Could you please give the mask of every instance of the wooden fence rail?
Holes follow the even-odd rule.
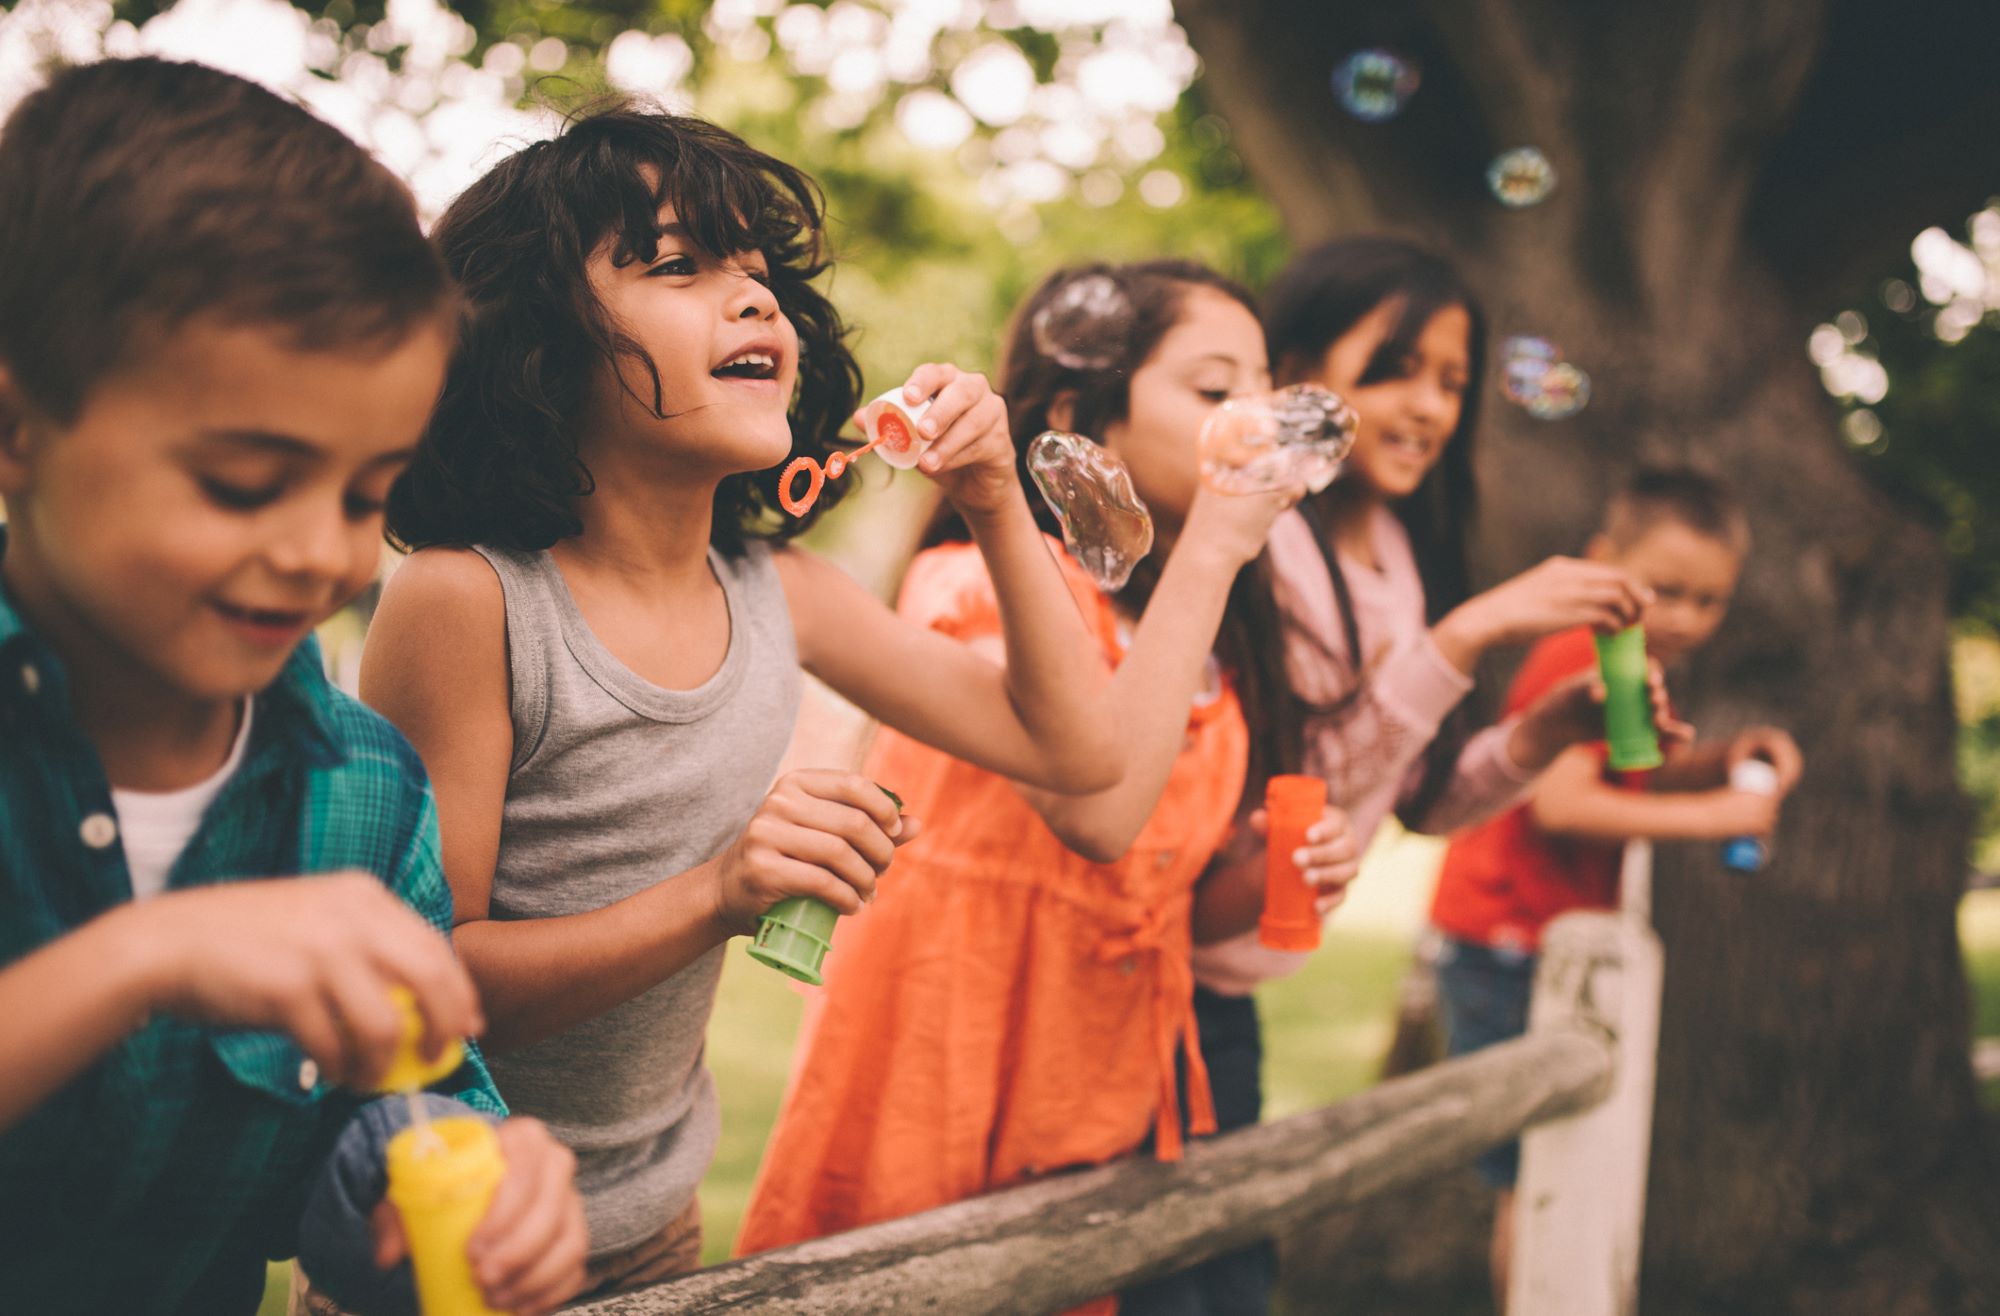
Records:
[[[1574,992],[1572,1009],[1546,1011],[1527,1037],[1388,1082],[1338,1105],[1193,1144],[1180,1164],[1162,1165],[1143,1157],[1047,1179],[889,1222],[732,1262],[662,1285],[604,1298],[570,1309],[577,1316],[653,1316],[664,1313],[870,1313],[949,1312],[955,1316],[1056,1311],[1281,1232],[1292,1224],[1466,1164],[1480,1152],[1531,1127],[1587,1112],[1614,1090],[1617,1011],[1604,1011],[1605,974],[1577,971],[1575,958],[1549,953],[1544,962],[1569,960],[1569,970],[1546,974],[1542,989]],[[1602,967],[1606,937],[1590,937],[1586,958]]]

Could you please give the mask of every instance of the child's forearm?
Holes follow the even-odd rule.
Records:
[[[1041,779],[1050,787],[1070,791],[1099,790],[1116,783],[1122,755],[1105,696],[1108,682],[1098,649],[1024,501],[1016,498],[994,513],[966,518],[992,578],[1005,638],[1007,696],[1029,739],[1045,763]]]
[[[152,1007],[152,989],[143,939],[134,923],[135,906],[123,905],[0,970],[0,1070],[0,1132],[11,1127],[125,1037],[143,1026]]]
[[[1192,934],[1195,945],[1205,945],[1233,938],[1255,927],[1263,911],[1266,881],[1266,848],[1261,842],[1219,860],[1196,887],[1192,909]]]
[[[1064,843],[1089,859],[1107,863],[1125,853],[1153,814],[1186,738],[1189,710],[1206,677],[1210,655],[1236,567],[1199,541],[1184,539],[1170,556],[1134,636],[1130,649],[1111,680],[1108,702],[1121,734],[1123,776],[1114,787],[1087,795],[1057,795],[1045,792],[1023,792]]]
[[[1723,788],[1728,782],[1728,744],[1711,742],[1692,746],[1669,757],[1652,775],[1651,784],[1656,791],[1691,792]]]
[[[1550,834],[1613,844],[1633,839],[1670,840],[1722,839],[1733,832],[1718,821],[1717,808],[1726,792],[1712,791],[1658,793],[1621,790],[1601,785],[1588,789],[1555,791],[1539,790],[1530,806],[1535,823]]]
[[[488,1028],[480,1043],[496,1055],[554,1036],[630,1000],[689,966],[731,935],[717,915],[711,861],[610,905],[581,914],[514,920],[475,919],[456,926],[453,942],[478,987]]]

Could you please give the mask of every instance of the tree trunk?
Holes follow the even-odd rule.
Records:
[[[1750,507],[1755,543],[1731,620],[1677,683],[1677,694],[1709,738],[1757,721],[1791,728],[1809,760],[1763,874],[1727,874],[1708,847],[1662,847],[1654,907],[1668,962],[1642,1301],[1648,1314],[2000,1312],[2000,1205],[1968,1060],[1967,994],[1953,920],[1966,869],[1968,813],[1955,781],[1944,554],[1934,533],[1871,488],[1844,449],[1803,344],[1809,328],[1882,273],[1922,223],[1953,223],[1978,205],[2000,166],[2000,148],[1967,126],[2000,118],[2000,81],[1979,66],[2000,44],[2000,6],[1923,6],[1892,11],[1857,3],[1581,5],[1492,0],[1473,6],[1181,0],[1178,12],[1205,64],[1204,88],[1300,245],[1369,227],[1404,231],[1451,252],[1483,293],[1495,333],[1552,337],[1594,381],[1590,406],[1571,420],[1541,424],[1505,404],[1487,406],[1479,464],[1484,501],[1477,572],[1489,582],[1583,542],[1611,489],[1640,460],[1693,461],[1730,479]],[[1462,1223],[1481,1199],[1469,1177],[1288,1242],[1296,1310],[1456,1310],[1451,1292],[1483,1288],[1483,1225]],[[1400,118],[1376,125],[1347,118],[1328,94],[1328,74],[1348,51],[1384,44],[1418,60],[1423,83]],[[1513,213],[1483,193],[1486,161],[1524,143],[1545,151],[1560,179],[1546,203]],[[1420,1294],[1394,1284],[1410,1274],[1436,1281]]]

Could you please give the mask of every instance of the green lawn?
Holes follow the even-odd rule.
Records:
[[[1371,1084],[1389,1039],[1397,987],[1409,958],[1411,918],[1427,852],[1407,842],[1372,861],[1352,919],[1335,922],[1320,953],[1298,975],[1267,988],[1260,1000],[1266,1033],[1267,1114],[1290,1115],[1359,1091]],[[749,1194],[766,1135],[778,1111],[804,998],[781,976],[752,962],[738,945],[729,955],[708,1046],[724,1112],[721,1149],[702,1191],[708,1262],[728,1256]],[[1961,929],[1974,990],[1978,1035],[2000,1037],[2000,890],[1970,895],[1962,908]],[[287,1267],[273,1265],[262,1316],[282,1316]],[[1988,1106],[2000,1111],[2000,1081],[1987,1086]]]

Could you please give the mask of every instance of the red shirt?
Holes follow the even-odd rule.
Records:
[[[1620,845],[1549,835],[1534,821],[1529,805],[1523,804],[1497,817],[1453,834],[1441,869],[1430,915],[1433,924],[1453,937],[1480,944],[1532,951],[1538,947],[1543,927],[1556,916],[1574,909],[1609,909],[1617,906]],[[1561,681],[1595,666],[1596,656],[1590,630],[1582,628],[1546,638],[1531,651],[1509,691],[1506,714],[1522,712]],[[1590,747],[1603,760],[1609,751],[1601,740]]]

